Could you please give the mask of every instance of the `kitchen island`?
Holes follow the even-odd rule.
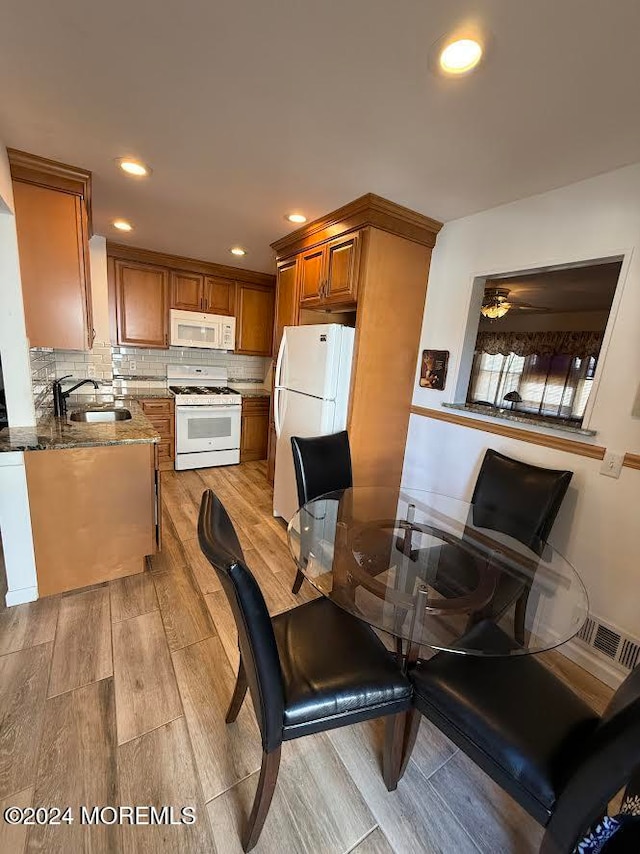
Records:
[[[33,539],[38,595],[43,596],[80,588],[144,571],[146,556],[155,553],[160,546],[159,507],[159,481],[157,469],[157,445],[161,437],[133,399],[125,399],[107,405],[109,409],[130,411],[130,419],[90,424],[47,414],[33,427],[0,430],[0,452],[23,452]],[[106,404],[70,404],[71,413],[104,410]]]

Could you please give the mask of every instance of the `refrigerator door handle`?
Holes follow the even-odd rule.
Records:
[[[280,395],[281,389],[276,386],[274,390],[274,425],[277,439],[281,434],[280,407]]]
[[[281,383],[282,363],[284,358],[285,344],[285,331],[283,330],[277,359],[276,363],[274,384],[276,388],[280,387]]]

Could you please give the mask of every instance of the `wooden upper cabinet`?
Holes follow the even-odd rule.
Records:
[[[167,348],[170,340],[170,309],[236,317],[236,352],[260,355],[271,355],[273,327],[275,277],[271,274],[234,268],[210,262],[170,255],[137,247],[107,242],[110,320],[112,343],[133,346]]]
[[[113,267],[116,303],[117,344],[153,348],[169,348],[169,275],[168,270],[140,263],[115,259]]]
[[[236,286],[234,281],[226,279],[207,276],[204,281],[204,310],[211,313],[216,314],[233,316],[235,312],[235,298]]]
[[[273,354],[277,355],[282,337],[284,327],[298,325],[299,313],[298,282],[297,273],[298,269],[297,258],[292,258],[279,263],[277,271],[276,301],[273,346]]]
[[[301,252],[299,256],[300,274],[300,306],[306,308],[318,308],[355,303],[357,298],[357,284],[359,268],[359,261],[362,241],[360,233],[352,233],[331,240],[317,247]]]
[[[360,235],[356,233],[332,240],[326,246],[326,274],[323,296],[323,302],[327,304],[344,304],[356,301],[361,243]]]
[[[236,353],[267,356],[271,355],[272,347],[274,306],[274,291],[272,287],[252,284],[237,281],[236,294]]]
[[[198,274],[179,271],[171,271],[171,308],[185,310],[204,311],[204,277]]]
[[[176,309],[196,311],[224,315],[233,315],[235,311],[235,282],[232,280],[183,271],[171,271],[171,308]]]
[[[77,350],[86,350],[92,346],[94,335],[92,316],[89,265],[87,198],[89,194],[90,173],[79,170],[19,152],[10,151],[9,156],[13,181],[13,189],[26,329],[30,346]]]
[[[325,264],[326,253],[324,245],[313,249],[302,252],[299,257],[300,273],[300,302],[303,306],[319,303],[322,297],[322,289],[324,284]]]

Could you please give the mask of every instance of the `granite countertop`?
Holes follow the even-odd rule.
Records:
[[[259,390],[244,390],[241,388],[234,388],[233,390],[240,394],[244,398],[270,398],[271,395],[269,391],[265,389]]]
[[[115,399],[142,399],[155,398],[174,399],[175,395],[167,389],[143,389],[141,390],[122,391],[114,394]]]
[[[532,416],[509,409],[501,409],[470,403],[441,403],[443,408],[461,411],[485,416],[491,418],[521,423],[527,425],[539,427],[590,437],[596,436],[596,431],[583,428],[569,424],[560,420]]]
[[[143,414],[141,408],[133,399],[128,399],[125,408],[120,400],[105,406],[130,409],[132,416],[130,420],[105,423],[92,423],[74,422],[56,417],[51,413],[40,418],[34,427],[22,427],[6,428],[0,431],[0,452],[68,449],[126,444],[155,443],[160,442],[160,435]],[[101,408],[96,404],[78,404],[69,402],[69,412],[80,410]]]

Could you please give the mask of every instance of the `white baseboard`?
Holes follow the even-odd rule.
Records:
[[[618,688],[628,673],[614,663],[607,661],[588,646],[575,638],[557,648],[557,652],[562,654],[614,689]]]
[[[6,607],[11,607],[17,605],[35,601],[39,598],[37,587],[29,587],[16,590],[8,591],[5,598]]]

